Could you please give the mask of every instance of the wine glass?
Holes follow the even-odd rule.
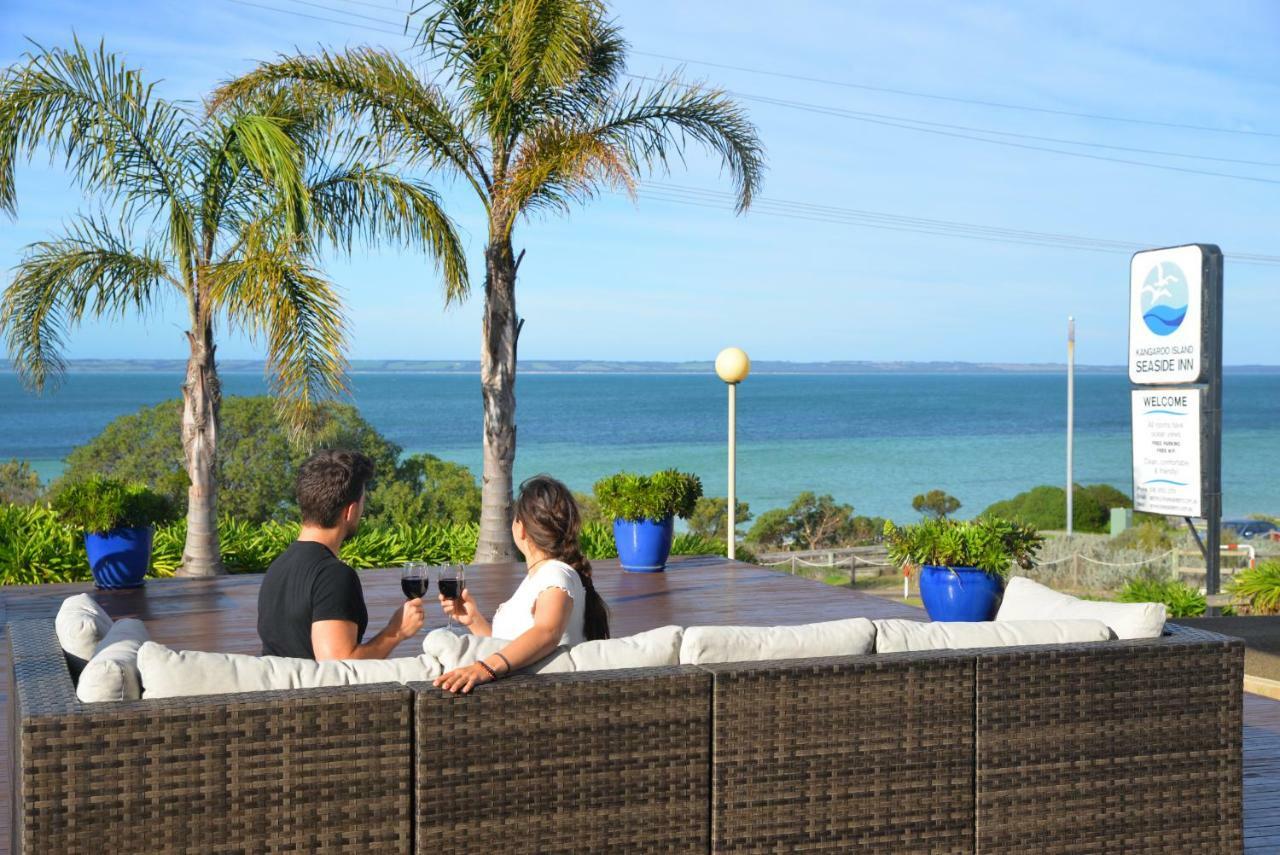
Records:
[[[417,599],[425,596],[429,587],[429,580],[427,572],[427,566],[421,562],[410,561],[405,563],[401,570],[401,584],[402,590],[407,600]]]
[[[460,564],[449,564],[441,567],[437,583],[441,595],[454,601],[455,610],[460,607],[462,592],[465,588],[465,566]],[[452,630],[453,626],[452,613],[448,619],[448,629]]]

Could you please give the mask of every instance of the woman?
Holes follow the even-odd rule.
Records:
[[[541,474],[523,482],[515,504],[512,532],[516,546],[526,558],[528,572],[513,596],[498,608],[491,623],[485,619],[469,592],[463,589],[460,601],[439,597],[444,612],[476,635],[511,640],[503,649],[469,666],[455,669],[436,678],[433,684],[451,692],[469,692],[474,686],[495,680],[547,656],[556,647],[609,637],[607,606],[593,587],[591,563],[582,555],[579,540],[582,519],[572,493],[562,482]]]

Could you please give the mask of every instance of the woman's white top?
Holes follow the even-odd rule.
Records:
[[[534,609],[538,596],[549,588],[558,588],[566,591],[571,599],[571,610],[569,620],[559,643],[563,645],[574,645],[584,642],[585,590],[578,573],[572,566],[557,560],[547,560],[526,576],[510,599],[499,606],[491,623],[492,636],[498,639],[513,640],[534,626]]]

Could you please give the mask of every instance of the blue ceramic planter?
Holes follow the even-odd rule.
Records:
[[[149,527],[134,528],[119,528],[103,533],[89,533],[85,535],[85,547],[96,587],[101,589],[132,588],[142,586],[151,560],[153,528]]]
[[[1003,590],[1003,582],[1001,578],[976,568],[968,567],[953,568],[925,565],[921,571],[919,585],[922,601],[932,621],[961,621],[970,622],[989,621],[993,619],[1001,602]]]
[[[633,572],[662,572],[670,554],[674,530],[674,517],[668,517],[661,521],[643,520],[634,522],[615,518],[613,529],[621,565],[626,570]]]

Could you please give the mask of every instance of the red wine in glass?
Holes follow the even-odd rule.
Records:
[[[460,593],[460,582],[456,579],[440,579],[438,583],[440,594],[446,598],[455,600],[459,599]]]
[[[423,597],[427,593],[429,582],[426,578],[416,577],[401,577],[401,586],[406,599],[417,599]]]

